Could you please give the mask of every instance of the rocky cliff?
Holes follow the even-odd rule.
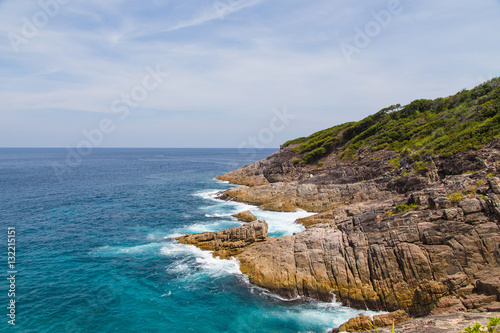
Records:
[[[500,276],[500,188],[498,184],[499,142],[495,141],[477,151],[462,153],[446,158],[433,157],[425,160],[426,168],[423,172],[407,171],[416,166],[410,157],[399,158],[398,165],[391,165],[395,155],[391,152],[361,155],[361,167],[356,167],[357,161],[325,161],[323,170],[301,167],[294,171],[288,168],[276,169],[276,165],[285,163],[290,154],[283,150],[265,160],[233,172],[224,177],[233,182],[248,177],[264,177],[268,182],[258,186],[239,187],[226,191],[222,198],[258,204],[268,209],[289,210],[300,208],[322,213],[300,220],[308,229],[300,234],[271,239],[247,246],[238,256],[242,271],[249,276],[251,282],[286,297],[306,296],[327,301],[335,297],[345,304],[357,307],[390,310],[402,309],[415,316],[446,311],[484,309],[499,300]],[[339,171],[347,176],[343,179],[336,178]],[[283,172],[283,177],[268,176]],[[490,288],[482,287],[488,281]]]
[[[287,143],[276,153],[265,159],[218,177],[233,184],[246,185],[228,190],[219,198],[258,205],[267,210],[286,211],[305,209],[319,214],[299,220],[307,229],[302,233],[276,238],[259,238],[237,239],[237,245],[222,246],[219,239],[228,239],[227,233],[188,237],[179,240],[215,251],[223,257],[237,256],[241,269],[253,283],[288,298],[303,296],[328,301],[334,298],[349,306],[391,311],[401,309],[412,316],[441,315],[446,313],[500,311],[500,139],[500,79],[496,79],[469,92],[462,92],[446,99],[418,100],[396,111],[385,109],[359,122],[340,125]],[[250,229],[258,226],[252,223],[243,226]],[[368,324],[359,318],[360,328]]]
[[[251,282],[286,297],[306,296],[327,301],[331,300],[334,295],[345,304],[356,307],[388,310],[403,309],[414,315],[425,315],[446,306],[438,302],[444,297],[455,300],[451,306],[461,310],[479,308],[498,300],[499,295],[496,288],[500,287],[500,230],[496,220],[500,200],[496,193],[491,192],[485,197],[466,199],[456,205],[444,198],[428,197],[424,199],[432,205],[417,210],[398,214],[387,214],[386,208],[370,208],[352,216],[340,216],[327,223],[317,224],[300,234],[271,239],[261,243],[248,246],[238,257],[241,263],[241,270],[250,277]],[[489,291],[481,287],[493,278],[497,277]]]

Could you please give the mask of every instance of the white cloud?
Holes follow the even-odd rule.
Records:
[[[340,51],[339,43],[353,38],[356,27],[363,27],[372,17],[370,11],[385,9],[388,1],[376,1],[366,7],[341,1],[321,0],[311,4],[299,1],[220,0],[233,6],[222,11],[216,6],[195,0],[183,2],[156,1],[148,8],[133,1],[119,0],[103,2],[93,0],[84,2],[71,2],[16,54],[4,38],[0,46],[0,113],[8,114],[0,125],[0,131],[16,128],[29,112],[38,111],[36,134],[47,128],[47,144],[71,138],[70,132],[61,140],[49,124],[56,121],[71,128],[75,125],[59,117],[61,113],[83,117],[89,121],[110,112],[111,102],[141,83],[147,66],[159,66],[171,74],[159,88],[152,91],[123,127],[124,135],[136,125],[135,133],[142,132],[141,147],[157,141],[162,124],[169,124],[185,135],[185,144],[192,145],[193,133],[207,133],[202,121],[190,122],[194,114],[219,117],[226,127],[226,133],[219,128],[217,136],[238,135],[244,138],[267,121],[272,108],[286,106],[296,112],[299,120],[287,130],[294,135],[362,117],[390,104],[408,102],[415,98],[436,97],[476,84],[480,75],[487,78],[499,75],[500,36],[490,33],[499,29],[498,4],[488,0],[477,1],[473,4],[465,1],[413,2],[359,54],[348,64]],[[19,29],[22,17],[32,15],[39,7],[12,0],[0,6],[0,35]],[[209,143],[236,146],[229,141],[213,137]],[[31,134],[25,127],[19,127],[28,138]],[[39,144],[40,138],[32,136],[31,141]],[[279,145],[281,137],[271,144]],[[73,144],[65,141],[58,145]]]
[[[223,20],[226,16],[237,12],[241,10],[258,4],[262,2],[262,0],[217,0],[213,2],[212,6],[207,7],[202,10],[194,15],[191,19],[184,21],[172,27],[165,30],[164,32],[172,31],[184,28],[196,26],[214,20]]]

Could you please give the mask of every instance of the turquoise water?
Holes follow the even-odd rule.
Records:
[[[259,217],[268,220],[271,236],[278,236],[302,231],[302,227],[292,222],[298,217],[307,216],[308,212],[283,213],[267,212],[247,205],[214,200],[214,193],[232,186],[215,180],[215,176],[270,155],[274,150],[247,151],[243,152],[233,149],[96,149],[77,166],[71,168],[61,177],[57,177],[53,167],[55,163],[64,163],[67,153],[65,149],[0,149],[0,194],[2,230],[7,237],[7,227],[15,225],[17,234],[16,319],[15,328],[7,323],[7,281],[3,279],[1,295],[4,312],[0,332],[293,332],[326,332],[356,315],[369,312],[350,309],[335,303],[324,303],[304,300],[286,301],[250,284],[239,271],[237,261],[215,259],[208,253],[189,246],[177,244],[172,238],[187,233],[213,231],[239,225],[229,215],[249,208]],[[7,272],[7,264],[5,260],[1,271]]]

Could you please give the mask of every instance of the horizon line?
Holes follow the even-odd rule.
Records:
[[[250,148],[226,147],[94,147],[91,149],[227,149],[250,150],[254,150],[275,149],[279,149],[280,147]],[[0,147],[0,149],[78,149],[78,147]]]

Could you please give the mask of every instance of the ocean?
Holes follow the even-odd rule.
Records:
[[[7,254],[8,227],[15,231],[15,296],[8,296],[12,281],[3,278],[0,292],[3,312],[0,332],[276,332],[326,332],[354,316],[373,312],[350,309],[335,302],[325,303],[302,299],[288,301],[250,284],[240,272],[237,260],[215,260],[211,255],[192,246],[177,244],[172,238],[185,234],[219,230],[240,225],[229,215],[249,209],[258,217],[266,219],[273,237],[299,232],[304,229],[294,222],[296,218],[311,215],[303,211],[288,213],[269,212],[245,204],[215,200],[215,193],[233,186],[213,179],[219,175],[270,155],[276,150],[200,149],[96,149],[76,162],[69,160],[67,149],[0,149],[0,217],[4,242],[2,251]],[[9,301],[15,300],[15,326],[9,324]],[[7,255],[1,266],[4,276],[9,277]]]

